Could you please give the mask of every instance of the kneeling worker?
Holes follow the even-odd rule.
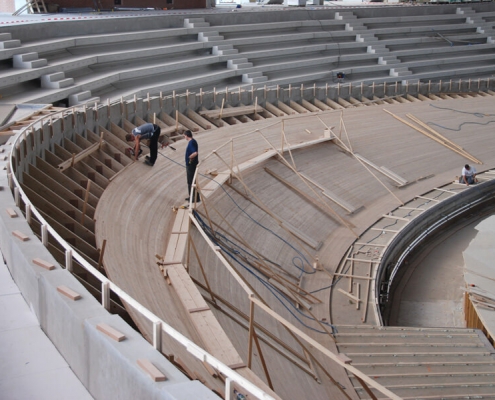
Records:
[[[463,168],[461,174],[462,175],[459,180],[459,183],[465,183],[466,185],[473,184],[477,183],[478,181],[476,177],[476,170],[474,167],[470,167],[467,163]]]
[[[147,123],[133,129],[131,133],[126,135],[126,141],[135,141],[134,150],[134,160],[136,161],[142,151],[140,147],[141,140],[149,140],[150,156],[146,156],[145,164],[152,166],[155,164],[157,158],[158,146],[158,139],[159,139],[161,130],[159,126],[151,123]]]

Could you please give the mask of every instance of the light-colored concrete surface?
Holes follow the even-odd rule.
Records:
[[[35,315],[30,309],[12,278],[8,269],[2,260],[0,264],[0,343],[0,396],[1,400],[23,400],[27,399],[48,400],[64,399],[79,400],[88,400],[93,398],[75,375],[71,369],[52,343],[41,329],[38,321]]]
[[[427,250],[428,254],[414,266],[414,270],[408,279],[407,283],[401,297],[399,312],[396,325],[401,326],[432,327],[464,327],[463,307],[464,267],[463,251],[467,248],[477,233],[475,227],[479,222],[479,218],[475,221],[449,235],[431,250]]]

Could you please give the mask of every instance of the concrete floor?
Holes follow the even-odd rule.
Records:
[[[394,319],[394,325],[401,326],[430,327],[465,327],[463,308],[464,266],[463,252],[477,233],[475,226],[482,220],[478,218],[468,224],[454,229],[454,231],[446,233],[442,238],[438,239],[438,244],[429,250],[412,265],[401,281],[401,285],[405,286],[400,299],[399,308]]]
[[[43,332],[35,315],[26,302],[19,289],[13,280],[8,269],[4,263],[0,252],[0,400],[25,400],[29,399],[44,400],[89,400],[93,398],[79,380],[70,367],[47,336]]]

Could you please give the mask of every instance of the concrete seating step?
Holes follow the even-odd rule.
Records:
[[[74,84],[74,78],[65,78],[65,72],[56,72],[58,73],[49,74],[41,76],[41,88],[64,88],[70,86]]]
[[[265,76],[260,72],[251,72],[242,75],[242,82],[245,83],[258,83],[267,81],[267,77]]]
[[[237,59],[228,60],[227,63],[227,67],[231,69],[236,69],[249,68],[253,66],[253,64],[249,62],[247,58],[239,58]]]
[[[42,67],[47,65],[47,60],[38,58],[38,52],[32,52],[30,53],[21,54],[13,56],[13,67],[17,69],[26,69],[37,68]]]
[[[238,50],[233,48],[233,46],[229,44],[230,45],[216,45],[212,47],[212,54],[215,55],[228,55],[237,54]]]
[[[184,27],[187,28],[210,27],[210,24],[204,20],[204,18],[187,18],[185,19],[184,20]]]
[[[304,20],[300,21],[274,22],[231,25],[215,26],[215,29],[219,31],[219,33],[229,38],[236,34],[238,38],[243,33],[248,34],[246,33],[254,32],[258,35],[272,35],[274,31],[279,32],[285,31],[294,32],[297,30],[300,32],[307,32],[311,31],[315,32],[323,30],[344,31],[345,27],[345,22],[336,20]]]
[[[412,72],[407,69],[409,68],[405,67],[395,67],[390,69],[390,76],[395,77],[402,77],[412,75]]]
[[[20,40],[7,40],[3,41],[0,41],[0,49],[8,49],[17,48],[21,46],[21,44]]]
[[[205,31],[207,32],[202,32],[198,33],[198,41],[202,42],[221,41],[225,38],[217,33],[219,32],[213,31]]]
[[[99,98],[95,97],[92,97],[91,92],[92,91],[84,91],[69,96],[69,106],[75,106],[73,105],[92,103],[99,102]]]

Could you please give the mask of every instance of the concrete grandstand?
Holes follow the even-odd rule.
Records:
[[[268,7],[87,16],[49,16],[0,27],[2,108],[5,170],[1,177],[2,225],[0,246],[13,277],[39,319],[43,329],[94,398],[236,398],[333,398],[494,398],[495,361],[493,343],[495,296],[490,294],[492,274],[470,253],[465,285],[465,327],[439,325],[434,327],[396,326],[396,306],[411,266],[439,233],[492,209],[495,161],[492,129],[495,61],[493,2],[464,5],[282,8]],[[163,148],[153,169],[129,158],[124,135],[147,121],[160,125],[164,141],[178,150]],[[202,153],[194,186],[202,201],[186,203],[183,131],[192,130]],[[477,167],[480,184],[470,186],[458,183],[459,170],[466,162]]]

